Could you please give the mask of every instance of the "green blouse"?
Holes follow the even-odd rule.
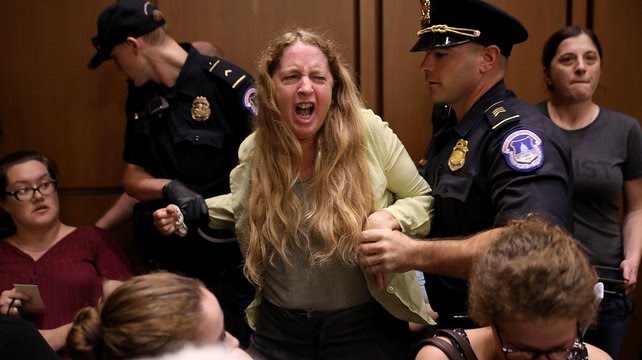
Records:
[[[424,179],[418,174],[416,167],[403,145],[387,124],[370,110],[362,109],[361,116],[366,125],[368,142],[367,157],[374,197],[373,211],[384,209],[391,213],[399,222],[404,233],[412,236],[425,235],[429,232],[433,199],[430,193],[431,189]],[[246,207],[249,200],[251,164],[253,158],[255,142],[253,133],[241,145],[239,151],[239,164],[230,174],[230,193],[207,199],[209,214],[209,227],[216,229],[230,229],[235,227],[236,233],[242,252],[246,251],[249,240],[244,226],[247,216]],[[416,323],[435,324],[433,320],[428,316],[420,289],[416,279],[415,270],[402,273],[388,274],[386,290],[378,290],[370,280],[370,276],[363,274],[372,297],[397,318]],[[246,311],[249,325],[254,328],[262,295],[257,291],[257,295]]]

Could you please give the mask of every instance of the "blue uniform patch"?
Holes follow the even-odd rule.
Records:
[[[256,90],[254,86],[250,86],[250,87],[246,89],[243,95],[243,104],[252,114],[256,116],[258,113],[257,109],[258,111],[256,100]]]
[[[517,171],[524,172],[532,171],[541,167],[544,162],[544,155],[541,138],[531,130],[522,128],[508,133],[504,139],[501,150],[509,167]]]

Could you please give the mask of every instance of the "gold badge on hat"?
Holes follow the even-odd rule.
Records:
[[[452,152],[448,161],[448,165],[451,171],[456,171],[460,169],[465,165],[465,160],[466,154],[469,150],[468,147],[468,141],[463,139],[459,139],[454,147]]]
[[[191,115],[194,120],[200,122],[208,120],[211,114],[210,105],[206,97],[202,96],[197,96],[193,101],[191,109]]]
[[[430,23],[430,0],[423,0],[421,4],[421,20],[420,18],[422,28],[428,27]]]

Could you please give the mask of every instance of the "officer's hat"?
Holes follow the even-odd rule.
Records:
[[[509,57],[513,44],[521,43],[528,38],[528,32],[520,21],[500,8],[481,0],[420,0],[421,8],[421,28],[417,34],[419,38],[411,50],[413,52],[429,50],[435,48],[446,47],[458,45],[471,41],[484,45],[497,45],[504,56]]]
[[[109,59],[112,51],[115,46],[126,41],[127,37],[138,37],[146,34],[165,24],[165,19],[154,20],[153,13],[155,8],[149,1],[141,0],[119,0],[108,6],[99,16],[97,22],[97,28],[98,34],[91,39],[97,51],[87,66],[91,69],[95,69],[103,62]]]

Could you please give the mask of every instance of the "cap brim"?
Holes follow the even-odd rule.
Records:
[[[416,42],[412,48],[411,47],[410,52],[417,52],[426,50],[428,48],[427,45],[428,41],[425,37],[421,36],[419,36]]]
[[[463,44],[471,41],[471,38],[455,34],[440,34],[429,33],[420,35],[415,44],[410,50],[412,52],[416,52],[429,50],[435,48],[440,48],[454,46]]]
[[[98,67],[105,61],[109,60],[111,56],[110,57],[110,53],[107,53],[103,51],[97,51],[88,64],[88,68],[92,70],[97,68]]]

